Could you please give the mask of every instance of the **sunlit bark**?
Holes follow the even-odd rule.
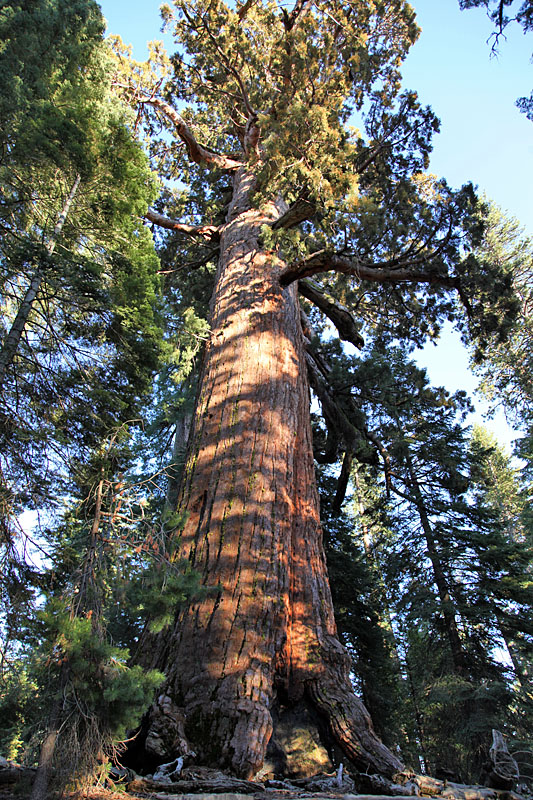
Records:
[[[174,628],[160,635],[144,659],[167,671],[168,680],[151,712],[146,746],[156,738],[160,757],[173,757],[190,746],[200,761],[225,766],[241,776],[253,776],[261,767],[273,729],[272,706],[308,704],[326,724],[331,737],[352,761],[363,767],[389,775],[401,769],[401,764],[375,736],[368,713],[353,693],[349,676],[350,660],[338,641],[324,558],[313,463],[306,364],[296,284],[282,289],[277,278],[286,265],[260,248],[260,230],[285,210],[274,203],[259,212],[250,206],[253,178],[242,169],[236,173],[233,199],[221,237],[221,255],[212,306],[211,337],[206,350],[198,402],[177,509],[187,516],[181,531],[181,556],[188,558],[211,591],[208,596],[179,613]]]

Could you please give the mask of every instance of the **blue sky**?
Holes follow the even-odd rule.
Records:
[[[418,91],[422,103],[430,105],[441,120],[441,133],[435,137],[430,171],[446,178],[455,189],[470,180],[490,199],[519,220],[527,233],[533,236],[533,125],[515,106],[516,97],[530,94],[533,87],[533,71],[531,64],[533,37],[524,35],[521,28],[508,29],[507,38],[500,40],[498,57],[491,55],[491,23],[482,9],[460,11],[457,0],[413,0],[422,34],[403,65],[404,87]],[[135,56],[140,59],[146,56],[145,41],[161,38],[158,0],[104,0],[100,3],[110,32],[120,34],[125,42],[133,44]],[[448,328],[438,347],[429,344],[419,355],[420,364],[428,368],[432,383],[447,386],[450,390],[463,389],[473,392],[478,381],[468,373],[468,356],[456,336]],[[512,435],[500,414],[491,426],[502,440],[508,440]]]
[[[514,105],[517,97],[530,94],[533,84],[533,71],[530,60],[533,49],[533,35],[526,36],[519,27],[509,28],[506,40],[500,40],[499,55],[491,58],[491,44],[486,42],[493,30],[484,10],[459,11],[458,0],[415,0],[414,4],[422,34],[409,55],[403,70],[405,85],[418,91],[422,102],[430,104],[441,121],[441,133],[436,137],[431,170],[445,177],[455,187],[469,179],[499,205],[521,221],[522,225],[533,235],[533,125]]]

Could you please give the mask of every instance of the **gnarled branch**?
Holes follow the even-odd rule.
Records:
[[[310,347],[310,340],[313,334],[312,328],[305,314],[301,311],[302,328],[306,342],[305,353],[309,382],[321,405],[324,419],[328,432],[325,452],[322,458],[317,459],[321,463],[331,463],[336,459],[341,443],[344,451],[343,462],[337,484],[337,488],[333,506],[334,510],[339,511],[345,496],[354,457],[360,456],[361,448],[365,440],[372,443],[379,453],[383,461],[387,493],[389,497],[392,485],[390,456],[386,448],[377,435],[367,427],[353,397],[345,397],[342,405],[335,396],[329,384],[331,368],[325,358]]]
[[[223,170],[234,171],[243,166],[243,162],[237,160],[229,156],[215,152],[197,142],[195,137],[183,118],[171,105],[160,98],[152,96],[140,98],[143,104],[151,106],[165,115],[172,123],[178,135],[185,144],[190,159],[196,163],[213,168],[218,168]]]
[[[298,286],[299,292],[322,311],[333,323],[337,329],[340,338],[351,343],[356,347],[360,349],[364,346],[364,341],[359,332],[358,327],[350,311],[329,295],[320,289],[318,285],[310,279],[304,279],[299,281]]]
[[[279,281],[282,286],[286,286],[297,280],[317,274],[321,272],[334,271],[354,276],[361,280],[380,283],[426,283],[451,288],[458,288],[458,279],[439,274],[430,268],[420,269],[417,265],[427,265],[428,257],[415,258],[411,261],[406,260],[406,265],[397,267],[364,265],[355,258],[342,256],[322,250],[308,256],[301,261],[289,267],[280,274]]]
[[[357,432],[331,394],[327,386],[318,364],[313,354],[307,347],[305,355],[310,384],[320,403],[328,431],[332,434],[334,440],[338,445],[342,439],[351,450],[354,442],[357,438]]]

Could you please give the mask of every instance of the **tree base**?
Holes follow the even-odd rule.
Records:
[[[150,709],[122,759],[123,764],[141,774],[153,773],[159,765],[183,756],[184,763],[221,769],[240,778],[264,780],[273,779],[300,779],[331,772],[342,762],[346,767],[369,769],[369,764],[362,760],[359,752],[353,760],[334,738],[335,729],[342,726],[343,714],[334,721],[326,716],[316,699],[306,694],[294,703],[275,701],[271,709],[262,709],[267,718],[263,726],[271,731],[264,758],[256,769],[240,769],[236,753],[218,752],[215,737],[209,737],[207,720],[187,719],[183,709],[177,706],[167,694],[160,695]],[[218,729],[232,725],[229,714],[224,720],[218,720]],[[392,775],[391,763],[384,763],[383,774]],[[389,756],[393,755],[377,740],[373,740]],[[403,765],[394,759],[393,767],[400,771]],[[253,725],[253,720],[242,718],[241,724]],[[353,701],[366,713],[356,697],[352,696]],[[367,734],[372,738],[371,726]],[[344,706],[345,713],[351,708]],[[374,767],[373,772],[382,771]]]

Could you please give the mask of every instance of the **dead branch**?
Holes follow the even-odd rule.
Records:
[[[149,208],[145,214],[146,219],[155,224],[166,229],[172,230],[192,236],[204,238],[209,241],[213,241],[218,240],[220,232],[217,226],[206,225],[196,226],[182,223],[152,210]]]

